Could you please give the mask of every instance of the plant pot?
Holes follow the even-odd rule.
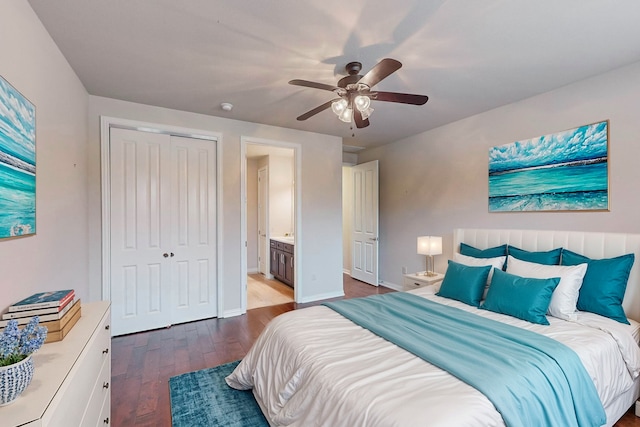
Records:
[[[33,360],[31,354],[28,357],[17,363],[7,366],[0,367],[0,406],[8,404],[14,401],[26,388],[30,383],[32,379],[34,370]]]

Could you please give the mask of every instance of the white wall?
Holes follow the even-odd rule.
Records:
[[[380,272],[382,280],[397,284],[401,283],[401,267],[406,266],[410,272],[423,269],[424,257],[415,254],[416,237],[422,235],[443,235],[444,254],[436,257],[436,270],[445,271],[447,258],[452,254],[452,230],[457,227],[547,229],[640,233],[640,199],[638,195],[640,147],[640,62],[626,67],[541,95],[478,115],[372,150],[359,153],[360,163],[375,159],[380,160]],[[610,169],[610,212],[504,213],[488,213],[488,152],[491,147],[556,132],[599,121],[610,119],[609,163]],[[436,105],[436,98],[424,107],[424,114],[429,114],[429,105]]]
[[[293,211],[293,204],[294,200],[293,193],[294,184],[293,171],[293,157],[288,157],[273,155],[269,155],[269,232],[271,237],[283,236],[294,232]]]
[[[17,0],[2,3],[0,15],[0,74],[36,106],[36,236],[0,240],[0,267],[2,274],[0,285],[0,311],[20,299],[36,292],[74,288],[78,296],[86,301],[89,297],[88,266],[86,153],[88,96],[83,86],[26,1]]]
[[[224,313],[237,311],[241,305],[241,253],[243,246],[241,239],[241,202],[240,198],[241,172],[241,136],[301,144],[302,160],[302,232],[297,241],[302,254],[297,266],[301,274],[301,298],[306,301],[342,294],[342,272],[341,139],[336,137],[156,107],[90,95],[88,116],[89,128],[88,168],[89,202],[89,252],[91,292],[95,299],[100,295],[101,255],[100,149],[99,120],[100,115],[222,133],[222,215],[223,229],[220,234],[223,240],[222,280]]]

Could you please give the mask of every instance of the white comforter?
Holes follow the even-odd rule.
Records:
[[[274,319],[265,329],[245,358],[227,379],[229,385],[237,389],[252,389],[272,425],[281,426],[443,426],[503,426],[503,420],[492,404],[484,395],[458,379],[353,323],[327,307],[319,306],[286,313]],[[426,288],[412,291],[435,301],[549,336],[572,348],[579,356],[593,380],[605,408],[621,393],[629,389],[640,372],[640,350],[630,332],[631,327],[588,313],[580,313],[575,323],[549,317],[550,326],[535,325],[512,317],[477,309],[462,303],[433,295],[433,289]],[[486,372],[487,381],[491,381],[492,372]]]

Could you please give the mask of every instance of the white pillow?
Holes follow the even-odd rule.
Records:
[[[454,257],[453,261],[464,265],[477,267],[482,266],[489,266],[502,270],[504,263],[506,259],[506,256],[503,256],[491,258],[479,258],[463,255],[458,252],[454,253]],[[487,287],[490,283],[492,278],[493,272],[493,268],[492,268],[489,273],[487,280]]]
[[[507,266],[507,272],[513,274],[524,277],[535,278],[552,278],[559,277],[560,281],[552,296],[548,311],[549,314],[555,317],[567,320],[576,320],[576,305],[582,281],[587,269],[587,263],[571,266],[564,266],[546,265],[528,262],[520,260],[508,255]]]

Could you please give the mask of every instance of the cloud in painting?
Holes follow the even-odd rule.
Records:
[[[552,165],[570,162],[601,158],[607,156],[607,121],[601,122],[554,134],[547,135],[491,148],[489,152],[489,173],[547,165]]]
[[[3,79],[0,77],[0,151],[21,161],[31,165],[35,165],[35,109],[32,104]]]

